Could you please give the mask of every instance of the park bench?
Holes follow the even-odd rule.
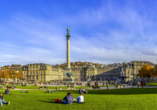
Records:
[[[93,89],[100,89],[100,87],[98,86],[92,86]]]
[[[44,86],[44,89],[48,89],[48,87],[46,86]]]
[[[13,87],[9,86],[7,86],[7,89],[15,89]]]
[[[3,88],[3,86],[0,86],[0,88]]]
[[[43,89],[41,90],[45,89],[48,89],[48,87],[46,86],[41,86],[40,85],[39,90]]]
[[[76,88],[73,86],[69,86],[69,89],[74,90]]]

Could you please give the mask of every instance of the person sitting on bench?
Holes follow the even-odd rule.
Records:
[[[7,88],[5,92],[5,94],[12,94],[9,92],[9,88]]]
[[[72,104],[73,100],[73,96],[71,96],[71,93],[67,93],[67,96],[65,96],[62,102],[65,104]]]
[[[10,105],[10,102],[8,102],[4,101],[3,94],[1,92],[0,97],[0,106],[3,106],[3,103],[6,104]]]
[[[82,94],[81,92],[79,97],[77,97],[77,103],[85,103],[84,100],[83,92]]]

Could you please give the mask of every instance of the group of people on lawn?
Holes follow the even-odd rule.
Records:
[[[75,100],[77,103],[85,103],[84,100],[84,98],[83,93],[79,93],[81,94],[76,98],[78,99],[74,99],[73,95],[71,94],[73,93],[69,93],[68,91],[67,96],[64,97],[63,100],[57,99],[54,101],[57,103],[72,104]]]
[[[79,88],[81,89],[79,89],[79,93],[80,95],[76,98],[78,99],[74,99],[73,95],[71,94],[73,93],[67,93],[67,96],[64,97],[62,101],[59,99],[55,100],[55,102],[60,102],[61,104],[61,102],[65,104],[72,104],[74,100],[75,101],[78,103],[85,103],[84,100],[83,92],[85,94],[88,92],[84,89]],[[0,106],[3,106],[3,103],[6,104],[10,105],[10,102],[8,102],[4,101],[3,95],[1,92],[0,97]],[[11,94],[9,91],[8,87],[5,92],[5,94]]]
[[[4,101],[3,95],[4,94],[0,93],[0,106],[3,106],[3,103],[6,104],[10,105],[10,102],[8,102]],[[11,94],[9,91],[8,87],[7,90],[6,89],[5,94]]]
[[[54,101],[57,103],[72,104],[75,100],[75,102],[80,103],[85,103],[84,100],[83,92],[85,94],[88,92],[84,89],[82,89],[80,88],[78,92],[79,93],[79,97],[78,95],[77,99],[74,98],[71,92],[70,94],[68,91],[67,96],[64,97],[63,100],[57,99]]]

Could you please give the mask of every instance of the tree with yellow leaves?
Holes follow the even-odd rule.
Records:
[[[4,78],[9,79],[9,78],[16,79],[17,78],[18,79],[22,79],[26,78],[26,77],[25,73],[24,75],[21,69],[19,68],[15,70],[3,69],[3,71],[0,71],[0,78]]]
[[[155,65],[154,69],[152,71],[152,75],[153,77],[157,77],[157,65]]]
[[[145,77],[149,78],[153,76],[154,76],[154,68],[152,66],[148,65],[144,65],[139,71],[137,75],[137,76],[141,77]]]

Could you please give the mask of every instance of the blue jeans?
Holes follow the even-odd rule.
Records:
[[[67,104],[66,100],[61,101],[65,104]]]
[[[7,104],[9,103],[1,99],[0,100],[0,106],[4,104],[2,103]]]

